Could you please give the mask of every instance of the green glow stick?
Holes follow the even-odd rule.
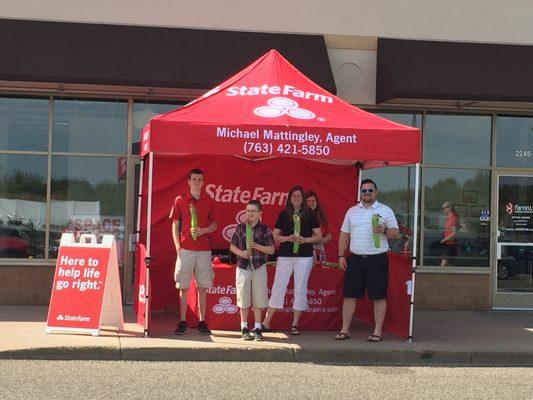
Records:
[[[190,225],[191,235],[193,240],[196,241],[197,238],[195,234],[192,233],[192,230],[197,228],[197,212],[195,207],[193,204],[189,204],[189,208],[191,219],[191,227]]]
[[[381,239],[379,234],[375,233],[373,233],[373,239],[375,247],[375,248],[379,248],[380,247]],[[372,228],[374,228],[378,226],[379,224],[379,215],[375,214],[372,217]]]
[[[294,214],[293,216],[294,228],[294,234],[299,236],[300,235],[301,225],[301,219],[299,215],[298,214]],[[299,249],[299,243],[295,243],[297,242],[293,243],[293,253],[296,254],[298,253]]]
[[[246,248],[248,252],[250,249],[250,245],[249,243],[252,239],[252,227],[251,225],[247,223],[246,226]]]

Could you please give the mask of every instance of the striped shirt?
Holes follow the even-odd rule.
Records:
[[[352,253],[362,255],[369,255],[383,253],[389,250],[388,242],[384,234],[380,234],[380,247],[376,248],[373,241],[372,222],[372,216],[376,214],[378,215],[380,225],[385,225],[386,228],[398,228],[398,224],[394,214],[391,208],[376,201],[367,209],[360,203],[350,208],[347,212],[342,225],[341,231],[350,235],[350,243],[349,248]]]

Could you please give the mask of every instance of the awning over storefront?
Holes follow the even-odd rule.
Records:
[[[446,42],[378,39],[377,64],[377,103],[406,99],[464,100],[479,101],[518,102],[533,102],[533,46]]]
[[[154,87],[194,89],[207,89],[228,78],[237,70],[244,68],[271,48],[277,48],[299,69],[329,92],[337,93],[323,37],[315,35],[299,35],[203,30],[129,26],[10,20],[0,19],[0,31],[2,35],[0,42],[0,54],[4,55],[0,64],[0,80],[15,81]]]

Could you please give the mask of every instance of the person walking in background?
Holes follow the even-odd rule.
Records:
[[[449,258],[457,256],[457,244],[456,240],[457,230],[458,216],[455,211],[453,206],[450,201],[445,201],[442,206],[442,211],[446,216],[446,220],[444,226],[443,237],[440,241],[443,251],[443,257],[441,261],[441,266],[450,266]]]
[[[327,218],[323,210],[320,202],[318,197],[314,191],[308,191],[305,196],[305,202],[307,206],[315,215],[319,223],[322,235],[321,241],[313,244],[314,254],[314,260],[315,264],[323,263],[327,261],[326,256],[325,248],[325,244],[331,241],[332,235],[329,229]]]
[[[388,259],[387,253],[389,249],[388,239],[396,238],[399,234],[398,223],[391,208],[377,201],[377,186],[372,179],[364,179],[361,184],[360,190],[361,196],[361,202],[350,208],[346,213],[339,237],[339,267],[345,270],[343,289],[344,298],[342,316],[343,321],[340,333],[335,336],[336,340],[350,339],[349,330],[356,307],[356,299],[364,299],[365,288],[368,292],[368,297],[373,300],[375,325],[373,332],[366,340],[370,342],[382,342],[382,329],[387,307]],[[349,247],[350,254],[345,256]]]
[[[169,217],[172,221],[172,234],[177,256],[174,275],[177,289],[179,289],[180,315],[180,320],[174,334],[181,335],[187,332],[186,317],[188,290],[193,272],[195,277],[198,292],[199,314],[199,323],[198,330],[204,334],[212,334],[205,321],[207,289],[212,286],[214,275],[211,260],[211,252],[209,240],[209,234],[215,231],[217,227],[214,202],[210,197],[202,193],[202,189],[204,182],[203,172],[199,169],[193,169],[189,172],[188,179],[189,190],[187,194],[176,196]]]
[[[307,293],[308,280],[313,264],[313,244],[319,242],[322,238],[318,221],[314,215],[307,207],[303,200],[304,192],[301,186],[295,186],[289,191],[285,207],[279,214],[273,232],[274,241],[280,243],[276,271],[268,309],[262,326],[262,330],[269,330],[270,322],[276,310],[283,308],[285,296],[290,277],[294,274],[294,288],[293,321],[290,330],[291,335],[300,335],[298,325],[301,314],[308,308]]]
[[[274,254],[274,241],[271,230],[264,224],[260,222],[262,211],[261,203],[256,200],[250,200],[246,207],[246,222],[238,225],[232,238],[229,250],[237,256],[236,281],[237,305],[240,309],[241,319],[241,336],[243,340],[263,340],[261,328],[262,312],[268,305],[267,272],[266,268],[267,256]],[[248,328],[248,317],[250,306],[253,306],[255,324],[251,333]]]

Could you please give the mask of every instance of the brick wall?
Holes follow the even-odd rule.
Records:
[[[28,266],[0,266],[0,304],[19,305],[48,305],[52,288],[55,265],[45,266],[40,265]],[[122,286],[123,268],[121,266],[119,270],[121,286]]]
[[[489,275],[418,273],[416,277],[415,306],[417,310],[488,310],[490,306],[490,279]],[[0,266],[0,304],[48,305],[49,301],[55,266]],[[124,269],[120,268],[121,282]]]
[[[455,274],[417,273],[416,277],[415,296],[415,309],[420,310],[486,310],[490,309],[490,275],[486,274],[480,274],[476,275],[468,274]]]
[[[0,290],[0,304],[25,305],[48,305],[53,280],[53,275],[55,266],[0,266],[0,279],[2,290]]]

